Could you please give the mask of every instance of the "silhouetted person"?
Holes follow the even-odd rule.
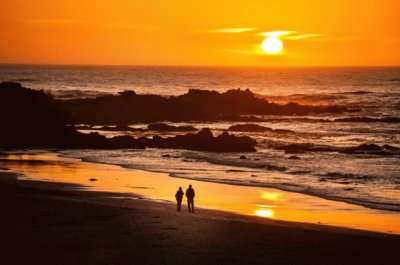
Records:
[[[183,198],[184,192],[183,194],[182,187],[179,187],[178,191],[176,192],[175,196],[177,203],[177,211],[181,212],[179,211],[181,211],[181,206]]]
[[[186,195],[188,204],[188,208],[190,213],[194,213],[194,202],[195,192],[193,188],[192,189],[192,185],[189,185],[189,187],[186,191]]]

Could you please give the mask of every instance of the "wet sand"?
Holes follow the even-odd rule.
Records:
[[[2,241],[7,243],[3,249],[3,264],[155,264],[363,264],[388,264],[397,259],[400,237],[393,235],[302,223],[288,222],[203,209],[198,209],[195,215],[191,215],[186,212],[177,213],[173,204],[140,199],[131,195],[125,198],[120,194],[79,190],[76,185],[61,183],[24,180],[17,180],[15,174],[3,172],[0,175],[0,203],[2,211],[1,226],[5,231]]]
[[[20,179],[35,180],[79,184],[81,189],[104,192],[115,192],[117,196],[131,197],[135,196],[158,201],[174,203],[174,195],[179,185],[185,189],[190,183],[194,186],[197,195],[195,199],[196,206],[204,208],[262,217],[265,222],[271,219],[329,225],[400,234],[400,212],[376,210],[341,202],[328,200],[312,196],[269,188],[244,186],[191,180],[171,177],[166,174],[123,168],[119,166],[85,162],[72,158],[60,157],[55,153],[43,152],[29,153],[28,152],[3,156],[0,160],[0,167],[10,167],[14,171],[23,173]],[[186,207],[185,201],[183,207]]]

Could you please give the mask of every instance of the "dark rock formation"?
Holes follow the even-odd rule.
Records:
[[[196,150],[200,151],[223,152],[252,152],[256,151],[255,149],[256,141],[247,136],[243,136],[239,137],[237,136],[231,135],[225,132],[215,138],[212,133],[209,129],[203,129],[196,134],[190,134],[174,136],[175,137],[162,138],[158,136],[154,136],[152,139],[147,141],[148,147],[160,148],[183,149]]]
[[[269,131],[273,131],[273,129],[268,127],[261,126],[256,124],[241,124],[237,125],[233,125],[228,128],[229,131],[249,132],[260,132]]]
[[[118,95],[111,95],[98,97],[94,99],[78,99],[59,101],[60,106],[72,114],[71,123],[76,124],[82,123],[87,124],[132,124],[141,122],[176,121],[209,121],[228,120],[255,121],[259,120],[251,115],[304,115],[312,113],[339,113],[347,111],[347,108],[336,106],[303,106],[296,103],[290,103],[283,105],[272,103],[264,99],[258,97],[249,90],[242,90],[238,89],[220,93],[214,91],[202,90],[189,90],[189,92],[183,95],[170,97],[168,98],[156,95],[139,95],[132,91],[123,92]]]
[[[263,132],[267,131],[279,133],[294,133],[293,131],[284,129],[273,129],[268,127],[262,126],[255,124],[239,124],[237,125],[233,125],[228,128],[229,131],[248,132]]]
[[[328,146],[322,146],[306,143],[302,144],[290,144],[277,147],[276,149],[283,150],[286,152],[284,153],[293,154],[308,152],[334,152],[339,150],[335,148]]]
[[[64,124],[68,118],[68,114],[60,109],[52,98],[42,91],[27,89],[16,83],[10,82],[0,83],[0,123],[2,127],[0,131],[0,147],[12,147],[16,145],[21,147],[40,146],[55,146],[55,144],[65,141],[62,136],[67,135],[74,134],[74,129],[65,128]]]
[[[354,147],[346,148],[340,152],[350,154],[363,154],[382,155],[393,155],[393,153],[389,151],[394,151],[394,149],[390,150],[384,150],[386,149],[383,145],[382,147],[378,145],[374,144],[361,144],[361,145]],[[387,146],[389,145],[384,145]]]
[[[374,144],[362,144],[358,146],[352,147],[345,147],[345,148],[329,146],[321,145],[316,145],[308,143],[302,144],[290,144],[276,147],[276,149],[285,151],[285,153],[292,154],[302,153],[307,152],[336,152],[348,154],[359,154],[382,155],[394,155],[399,153],[400,149],[389,145],[385,145],[381,146]]]
[[[342,118],[336,119],[333,121],[338,122],[352,122],[369,123],[373,122],[392,123],[400,123],[400,118],[398,117],[393,117],[379,118],[361,117],[349,117],[347,118]]]
[[[148,147],[165,148],[186,149],[219,152],[236,152],[255,151],[256,141],[248,137],[239,137],[225,133],[218,136],[214,137],[209,129],[204,129],[196,134],[189,134],[166,138],[155,136],[151,139],[143,137],[136,139],[129,136],[117,136],[109,139],[97,133],[84,134],[79,132],[73,127],[66,125],[69,118],[67,113],[58,107],[58,102],[42,91],[27,89],[16,83],[0,83],[0,123],[3,127],[0,131],[0,148],[40,148],[44,147],[59,148],[87,148],[104,149],[127,148],[144,148]],[[135,93],[123,93],[121,97],[134,97]],[[127,130],[131,128],[126,126],[112,128],[118,130]]]
[[[294,131],[285,129],[274,129],[273,131],[276,133],[282,133],[280,134],[290,133],[294,133]]]

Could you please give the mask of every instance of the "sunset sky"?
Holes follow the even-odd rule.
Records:
[[[347,0],[325,1],[249,0],[245,1],[225,0],[205,0],[199,1],[177,0],[67,0],[0,0],[0,63],[82,64],[147,65],[229,65],[280,66],[349,66],[400,65],[400,2],[396,0],[367,0],[361,1]],[[283,50],[277,54],[268,54],[262,51],[261,42],[269,36],[275,36],[283,42]]]

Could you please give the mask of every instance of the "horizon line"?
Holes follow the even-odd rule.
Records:
[[[114,67],[189,67],[210,68],[214,67],[229,68],[399,68],[400,64],[398,65],[292,65],[284,66],[280,65],[274,66],[264,65],[195,65],[173,64],[95,64],[65,63],[4,63],[0,62],[1,66],[7,65],[20,66],[83,66]]]

